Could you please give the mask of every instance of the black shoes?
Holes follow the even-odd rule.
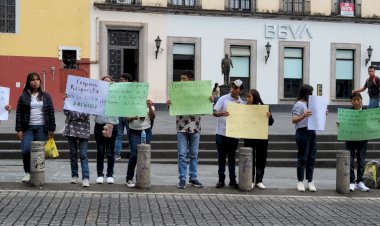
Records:
[[[218,181],[217,185],[216,183],[216,188],[221,188],[225,187],[225,185],[224,181]]]

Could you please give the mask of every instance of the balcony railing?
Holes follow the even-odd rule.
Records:
[[[171,8],[201,8],[201,0],[168,0],[168,7]]]
[[[256,0],[229,0],[227,7],[226,5],[226,10],[239,11],[255,11],[256,9]]]
[[[143,0],[106,0],[106,3],[123,4],[126,5],[141,5],[141,1]]]
[[[303,15],[310,14],[310,1],[300,0],[282,0],[282,10],[284,13],[293,14],[299,14]]]

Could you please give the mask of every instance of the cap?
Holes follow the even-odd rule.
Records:
[[[239,79],[236,80],[232,83],[238,87],[241,87],[243,84],[243,82]]]

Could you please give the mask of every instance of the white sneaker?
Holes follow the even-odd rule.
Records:
[[[298,182],[297,186],[297,190],[300,192],[305,192],[305,187],[303,182]]]
[[[83,179],[82,182],[82,187],[89,187],[90,186],[89,181],[89,179]]]
[[[256,186],[254,185],[256,184],[252,183],[252,189]]]
[[[72,176],[71,183],[73,184],[77,184],[78,182],[78,177],[74,176],[73,178]]]
[[[314,182],[315,181],[312,181],[307,183],[308,187],[308,190],[311,192],[316,192],[316,188]]]
[[[107,184],[114,184],[114,180],[113,177],[107,177]]]
[[[356,186],[353,182],[352,185],[351,183],[349,187],[350,191],[354,191],[356,187]]]
[[[136,186],[134,182],[132,180],[128,180],[127,185],[129,188],[132,188]]]
[[[27,172],[22,180],[22,182],[29,182],[30,180],[30,174],[28,173]]]
[[[358,182],[360,183],[356,184],[356,188],[360,189],[360,190],[365,192],[370,190],[369,189],[369,188],[365,186],[366,185],[362,182]]]
[[[99,177],[96,179],[96,183],[99,184],[103,184],[104,182],[104,177]]]
[[[257,187],[260,189],[265,189],[266,188],[264,184],[261,182],[259,183],[257,183],[256,186]]]

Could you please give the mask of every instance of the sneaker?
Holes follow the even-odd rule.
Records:
[[[300,192],[305,192],[305,187],[303,182],[298,182],[297,186],[297,190]]]
[[[254,189],[255,185],[256,184],[252,183],[252,189]]]
[[[260,189],[265,189],[266,188],[264,184],[261,182],[259,183],[257,183],[256,186],[257,187]]]
[[[369,191],[369,188],[367,187],[366,186],[363,182],[360,182],[356,184],[356,188],[362,190],[360,191],[365,191],[363,192]]]
[[[216,188],[221,188],[225,187],[225,185],[224,181],[218,181],[217,185],[216,183]]]
[[[354,191],[356,187],[357,186],[353,183],[351,183],[349,187],[350,191]]]
[[[89,179],[85,178],[87,179],[83,179],[82,182],[82,187],[89,187],[90,186],[89,181]]]
[[[115,155],[115,160],[121,160],[121,155]]]
[[[27,172],[22,180],[22,182],[29,182],[30,180],[30,174],[28,173]]]
[[[114,180],[113,177],[107,177],[107,184],[114,184]]]
[[[132,188],[136,186],[134,182],[132,181],[134,180],[128,180],[127,182],[127,186],[130,188]]]
[[[96,183],[99,184],[103,184],[104,182],[104,177],[99,177],[96,179]]]
[[[310,192],[316,192],[316,188],[314,182],[315,181],[312,181],[307,183],[308,189]]]
[[[194,180],[189,180],[189,183],[194,186],[198,188],[202,188],[203,186],[203,184],[197,179],[192,179]]]
[[[182,189],[186,188],[186,181],[184,180],[180,180],[179,185],[178,183],[178,188]]]
[[[78,178],[79,177],[76,176],[72,177],[71,182],[73,184],[77,184],[78,182]]]

